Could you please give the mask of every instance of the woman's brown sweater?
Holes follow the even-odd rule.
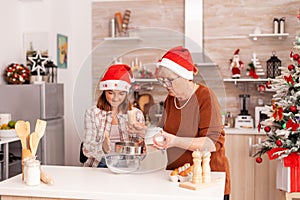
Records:
[[[226,181],[224,194],[230,194],[230,183],[229,164],[225,152],[224,141],[225,143],[225,133],[222,126],[220,106],[216,97],[213,92],[204,85],[200,85],[186,106],[179,110],[174,107],[174,97],[168,96],[165,101],[163,117],[162,118],[162,126],[165,131],[180,137],[208,137],[215,143],[216,151],[211,153],[210,167],[212,171],[219,171],[226,172]],[[168,160],[168,164],[167,168],[172,170],[187,163],[193,163],[192,158],[192,152],[187,150],[175,147],[167,148]],[[178,100],[176,105],[179,105]]]

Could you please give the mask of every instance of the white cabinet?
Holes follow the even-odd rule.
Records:
[[[281,200],[283,196],[283,192],[276,189],[276,161],[270,161],[267,156],[263,156],[263,162],[259,164],[255,162],[255,158],[251,156],[251,149],[254,151],[250,146],[250,142],[251,144],[258,143],[259,140],[263,140],[264,136],[260,135],[250,134],[228,134],[227,132],[225,142],[226,154],[229,160],[230,165],[231,187],[231,199],[234,200]]]

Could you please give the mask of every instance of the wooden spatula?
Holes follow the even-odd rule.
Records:
[[[30,135],[30,139],[29,142],[31,151],[33,156],[35,156],[37,151],[39,142],[40,140],[43,136],[45,131],[47,122],[42,120],[40,120],[38,119],[36,123],[35,131]]]
[[[28,128],[25,121],[21,120],[20,120],[18,121],[17,121],[15,125],[15,129],[21,141],[22,147],[22,149],[26,149],[28,148],[27,141],[27,137],[30,133],[30,126],[28,131]]]

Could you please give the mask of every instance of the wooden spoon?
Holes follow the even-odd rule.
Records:
[[[36,123],[35,131],[30,135],[30,139],[29,142],[31,151],[33,156],[35,156],[36,152],[37,152],[38,146],[40,140],[43,136],[45,131],[47,122],[42,120],[40,120],[38,119]]]
[[[22,149],[27,149],[27,139],[28,133],[30,133],[30,129],[28,132],[28,129],[25,121],[21,120],[17,121],[15,125],[15,129],[21,141],[22,147]]]

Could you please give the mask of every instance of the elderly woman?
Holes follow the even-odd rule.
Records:
[[[229,165],[225,153],[224,140],[225,142],[225,133],[222,126],[221,113],[218,101],[214,93],[206,86],[202,84],[198,84],[193,81],[193,77],[198,71],[193,63],[191,55],[187,48],[180,47],[175,47],[167,52],[158,63],[157,78],[160,83],[167,89],[168,95],[165,100],[163,116],[159,124],[160,127],[163,127],[162,135],[166,137],[168,142],[165,147],[167,149],[168,159],[167,169],[172,170],[187,163],[193,163],[192,158],[192,152],[196,150],[212,152],[211,157],[210,166],[212,171],[219,171],[226,172],[226,184],[224,194],[224,199],[229,199],[230,189]]]

